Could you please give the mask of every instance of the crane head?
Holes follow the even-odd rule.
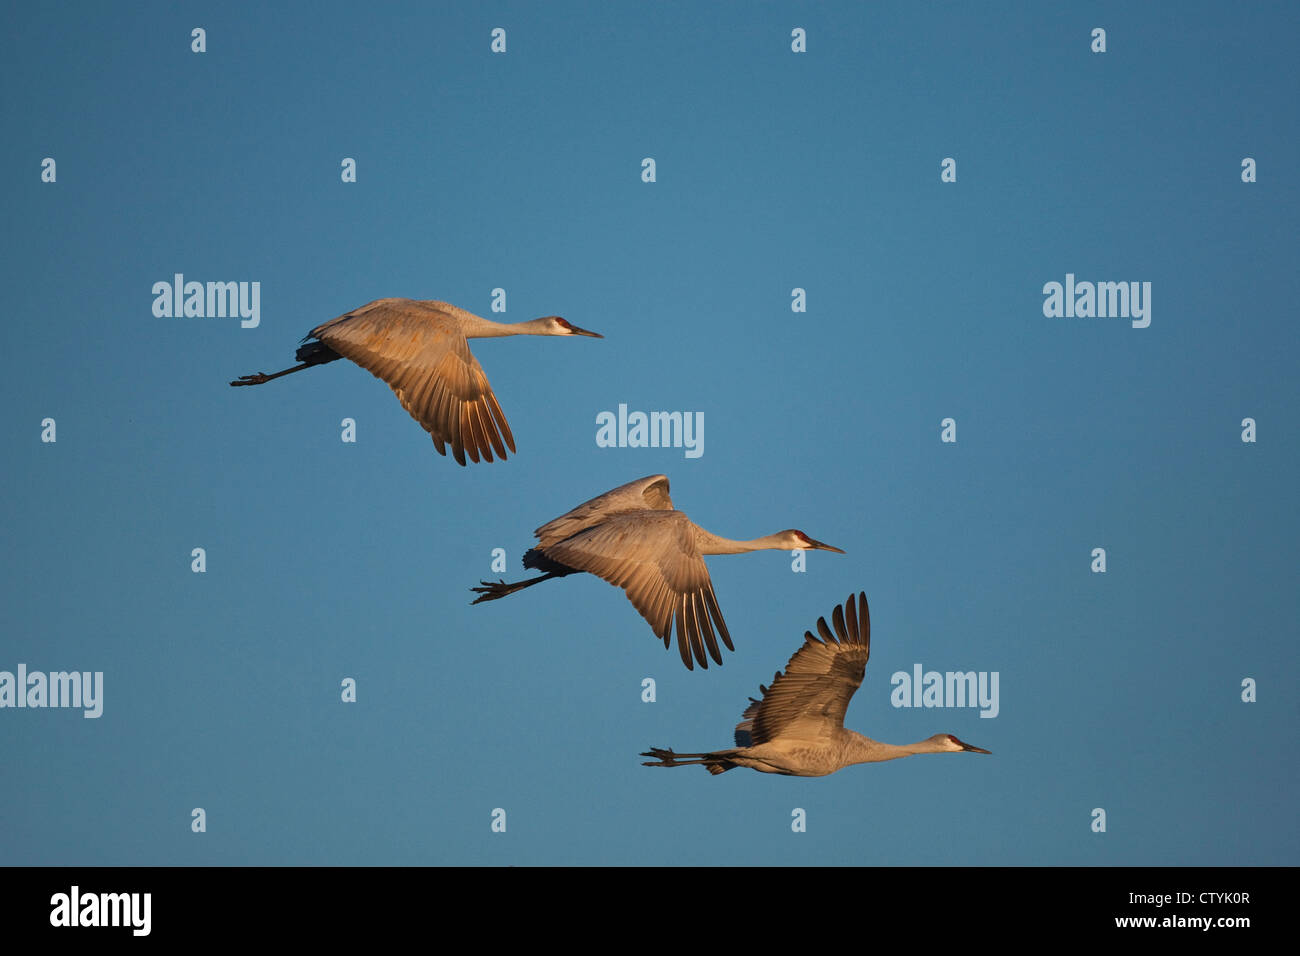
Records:
[[[939,734],[930,739],[941,745],[942,749],[952,752],[973,752],[985,754],[991,754],[990,751],[968,744],[960,740],[953,735],[949,734]]]
[[[551,330],[546,334],[557,335],[576,335],[603,338],[603,335],[574,326],[562,317],[556,316],[549,316],[539,320],[539,323],[549,323]]]
[[[778,534],[786,543],[782,546],[791,550],[795,549],[812,550],[825,550],[843,554],[843,550],[812,538],[800,530],[794,529],[789,529]]]

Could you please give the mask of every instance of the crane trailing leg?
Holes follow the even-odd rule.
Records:
[[[470,588],[481,595],[472,604],[498,599],[541,582],[579,572],[547,557],[536,549],[529,549],[524,555],[523,564],[526,569],[540,570],[547,572],[537,577],[518,582],[508,583],[503,580],[496,582],[479,581],[482,586]]]
[[[740,765],[726,758],[735,751],[723,751],[706,753],[678,754],[669,749],[651,748],[651,750],[640,755],[655,758],[654,762],[646,762],[642,765],[657,767],[670,767],[696,765],[702,765],[713,775],[721,774]]]
[[[484,581],[480,581],[480,587],[472,587],[471,590],[481,595],[471,603],[476,604],[487,601],[502,598],[523,589],[553,578],[564,576],[562,572],[551,572],[537,577],[518,582],[509,583],[502,580],[496,583]]]
[[[274,379],[311,367],[340,359],[341,355],[330,348],[322,342],[314,341],[300,346],[297,351],[295,357],[302,364],[273,374],[259,373],[242,376],[238,380],[230,382],[231,386],[259,385]]]

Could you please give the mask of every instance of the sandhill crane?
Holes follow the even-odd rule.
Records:
[[[853,596],[833,611],[834,635],[823,617],[816,622],[821,639],[806,631],[804,644],[790,659],[784,673],[777,672],[770,687],[760,686],[761,700],[752,698],[735,730],[735,748],[705,753],[680,754],[655,747],[640,755],[656,759],[643,765],[661,767],[703,765],[715,776],[735,767],[749,767],[762,772],[801,776],[824,776],[852,764],[884,761],[915,754],[958,752],[991,753],[963,742],[951,734],[938,734],[911,745],[892,745],[873,740],[842,726],[847,706],[863,678],[870,651],[870,621],[866,596],[859,592],[856,608]]]
[[[500,598],[546,580],[587,571],[625,590],[629,599],[668,648],[675,619],[680,656],[687,669],[693,669],[692,653],[703,669],[708,667],[705,647],[718,664],[723,663],[713,627],[730,651],[734,649],[713,590],[704,555],[745,553],[760,550],[817,549],[845,553],[793,529],[748,541],[733,541],[705,531],[673,508],[666,475],[652,475],[623,485],[582,504],[534,531],[539,543],[523,556],[524,567],[546,572],[537,577],[514,583],[481,581],[475,604]]]
[[[257,385],[317,365],[348,358],[388,384],[406,410],[430,434],[439,453],[445,455],[445,443],[450,443],[455,461],[464,466],[466,452],[472,461],[493,461],[493,447],[502,460],[516,450],[513,435],[484,372],[468,348],[467,339],[525,335],[553,336],[576,335],[603,338],[600,334],[579,328],[555,315],[518,323],[497,323],[444,302],[385,297],[315,327],[302,340],[317,339],[299,347],[295,357],[301,364],[273,374],[258,373],[230,382],[231,386]]]

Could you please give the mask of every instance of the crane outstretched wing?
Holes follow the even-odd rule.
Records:
[[[445,445],[450,443],[455,461],[464,466],[466,452],[472,461],[493,461],[493,448],[503,461],[516,448],[511,430],[483,370],[471,352],[455,318],[426,302],[389,298],[376,301],[314,328],[309,334],[389,384],[404,408],[430,434],[439,453],[446,455]]]
[[[674,510],[669,494],[669,479],[663,475],[651,475],[622,485],[581,504],[537,529],[534,533],[539,540],[539,546],[545,548],[566,539],[612,515],[634,511],[653,510]]]
[[[545,556],[576,570],[592,573],[625,590],[629,599],[668,647],[675,622],[679,651],[686,668],[693,669],[692,655],[704,669],[708,667],[706,652],[720,665],[722,661],[717,635],[729,650],[734,649],[715,596],[705,561],[698,550],[691,521],[678,511],[642,510],[616,514],[551,546],[538,546]]]
[[[806,631],[804,645],[791,657],[784,672],[777,672],[770,687],[760,686],[761,699],[752,699],[735,730],[736,746],[754,746],[781,737],[824,741],[842,728],[848,704],[862,680],[870,651],[870,625],[868,604],[864,593],[859,592],[856,607],[853,595],[833,612],[834,634],[824,618],[818,618],[817,627],[820,638]]]

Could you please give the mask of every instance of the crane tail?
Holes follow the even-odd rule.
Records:
[[[296,350],[295,360],[308,366],[328,363],[342,358],[343,356],[321,341],[312,341],[302,345]]]

